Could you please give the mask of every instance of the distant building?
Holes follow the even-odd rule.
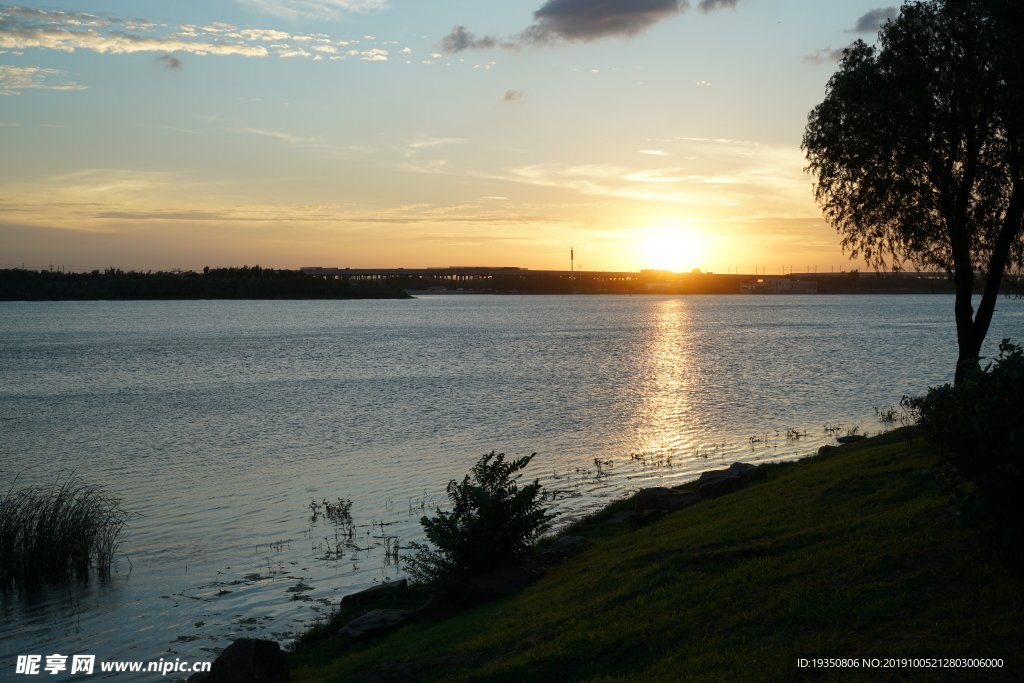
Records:
[[[817,294],[817,282],[796,280],[785,278],[764,278],[740,284],[740,294]]]

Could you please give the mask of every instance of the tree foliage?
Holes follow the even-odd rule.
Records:
[[[434,550],[423,544],[411,544],[418,553],[405,558],[406,567],[413,578],[425,582],[459,579],[505,566],[529,552],[534,541],[548,529],[554,516],[541,506],[543,498],[539,481],[519,487],[517,482],[523,476],[515,473],[525,468],[536,454],[506,462],[504,454],[493,451],[480,459],[460,483],[452,479],[447,486],[447,494],[453,508],[446,512],[438,509],[435,518],[422,517],[421,523]]]
[[[1001,281],[1006,273],[1020,272],[1024,264],[1024,111],[1022,104],[1022,57],[1019,36],[1024,24],[1016,2],[1009,0],[934,0],[905,3],[898,18],[882,27],[877,48],[858,40],[845,51],[838,70],[829,81],[824,101],[811,112],[802,145],[809,163],[807,170],[817,176],[814,192],[826,218],[842,236],[843,249],[877,269],[901,269],[904,263],[944,270],[954,278],[957,290],[955,309],[959,348],[957,379],[977,358],[988,329]],[[983,275],[984,287],[977,315],[972,307],[975,273]]]

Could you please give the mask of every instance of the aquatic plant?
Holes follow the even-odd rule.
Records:
[[[88,580],[92,568],[102,577],[108,575],[127,522],[138,514],[126,511],[121,505],[121,500],[105,491],[102,487],[85,483],[72,475],[51,485],[30,486],[18,489],[11,488],[0,501],[0,588],[29,587],[50,583],[65,583],[75,580]]]
[[[343,524],[351,522],[351,509],[353,504],[353,500],[338,497],[336,502],[331,502],[325,499],[319,504],[313,499],[308,506],[312,513],[309,523],[314,524],[321,515],[336,524]]]

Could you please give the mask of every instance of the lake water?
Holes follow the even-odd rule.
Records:
[[[141,516],[132,522],[110,582],[0,593],[0,674],[13,673],[16,654],[94,654],[100,660],[210,660],[235,637],[256,636],[287,643],[349,593],[402,574],[385,552],[394,545],[422,539],[418,518],[445,503],[444,486],[492,449],[514,456],[538,453],[526,474],[550,489],[562,523],[643,486],[677,484],[736,460],[767,461],[804,456],[851,427],[879,431],[875,410],[950,379],[956,353],[951,296],[426,296],[408,301],[229,301],[0,303],[0,482],[49,483],[69,473],[108,489]],[[1001,299],[985,352],[991,356],[1000,337],[1024,337],[1024,302]],[[310,517],[309,502],[351,498],[353,533]],[[159,675],[123,674],[135,680],[155,680]]]

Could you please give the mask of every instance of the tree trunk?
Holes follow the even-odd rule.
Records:
[[[958,384],[964,379],[966,371],[975,365],[980,354],[980,348],[988,325],[984,324],[984,330],[979,334],[979,326],[974,319],[974,309],[972,304],[973,290],[973,272],[957,272],[954,277],[956,285],[955,316],[958,342],[958,356],[954,378],[954,384]]]

